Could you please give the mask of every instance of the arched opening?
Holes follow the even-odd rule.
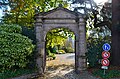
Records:
[[[45,43],[45,47],[46,63],[46,70],[49,70],[50,67],[53,67],[51,68],[55,67],[66,66],[70,66],[75,67],[75,50],[76,52],[75,40],[76,38],[75,33],[68,28],[64,28],[58,27],[60,28],[53,28],[48,31],[45,38],[46,39]]]

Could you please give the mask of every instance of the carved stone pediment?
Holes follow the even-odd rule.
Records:
[[[66,18],[70,19],[71,17],[71,19],[74,18],[78,17],[78,15],[81,16],[83,16],[79,13],[77,13],[75,12],[62,7],[58,7],[58,8],[48,11],[48,12],[41,13],[39,14],[45,17],[43,18],[54,18],[52,19],[57,18]]]

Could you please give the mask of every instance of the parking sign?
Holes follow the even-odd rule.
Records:
[[[102,57],[105,58],[109,58],[110,57],[110,53],[106,51],[103,51],[102,53]]]
[[[101,64],[102,62],[102,66],[109,66],[109,62],[110,63],[108,59],[102,59]]]

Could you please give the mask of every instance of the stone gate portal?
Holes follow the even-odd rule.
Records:
[[[36,35],[37,47],[36,62],[36,66],[37,64],[39,74],[40,74],[44,73],[46,65],[46,61],[45,48],[45,41],[47,32],[51,30],[51,29],[58,28],[67,28],[73,32],[74,32],[75,36],[76,36],[75,41],[75,70],[78,74],[81,70],[85,70],[86,66],[85,56],[86,48],[86,37],[85,33],[86,35],[85,26],[84,15],[81,14],[77,12],[71,11],[67,9],[62,7],[59,7],[57,8],[47,12],[41,13],[36,14],[35,17],[35,27]]]

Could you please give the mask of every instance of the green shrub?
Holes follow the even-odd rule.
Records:
[[[94,70],[92,74],[95,76],[100,77],[103,79],[109,79],[114,78],[118,79],[115,77],[120,77],[120,70],[115,70],[117,69],[111,70],[106,70],[106,74],[104,76],[104,70],[100,69],[96,70]]]
[[[55,54],[50,52],[50,50],[49,49],[45,50],[47,51],[47,57],[52,57],[54,60],[56,58]]]
[[[25,74],[23,75],[27,74],[25,75],[30,74],[31,74],[35,72],[35,69],[27,69],[19,68],[21,69],[9,70],[5,70],[4,72],[0,73],[0,79],[11,79],[11,78],[19,76]]]
[[[65,50],[66,53],[74,53],[74,49],[71,47],[66,47],[62,50]]]
[[[52,53],[56,54],[57,50],[55,46],[53,47],[49,46],[47,49],[46,47],[47,51],[49,51],[48,50]],[[48,53],[49,52],[47,52],[47,53]]]
[[[92,38],[88,40],[87,41],[87,47],[88,51],[86,52],[87,60],[88,64],[89,62],[89,67],[94,67],[98,65],[99,65],[98,61],[103,58],[102,57],[101,55],[103,51],[102,47],[104,43],[106,43],[103,39],[99,38]],[[108,41],[107,41],[108,43],[110,42]],[[100,63],[100,65],[101,65],[101,64]]]
[[[0,63],[1,71],[3,71],[5,69],[10,69],[14,67],[18,67],[22,68],[27,66],[26,65],[30,62],[29,61],[28,57],[31,56],[34,48],[34,45],[32,44],[32,40],[31,40],[27,37],[20,34],[19,33],[21,32],[21,28],[19,27],[20,28],[16,30],[15,28],[16,28],[15,26],[11,27],[13,26],[10,26],[11,28],[8,27],[9,29],[8,31],[7,27],[3,26],[5,27],[1,26],[0,27],[2,27],[2,30],[4,31],[0,31],[0,49],[1,47],[0,52]],[[6,31],[8,32],[5,32]]]
[[[33,44],[36,44],[36,40],[35,36],[34,29],[25,27],[24,25],[22,28],[22,35],[26,36],[32,40],[33,40]]]
[[[11,33],[22,33],[22,29],[19,25],[11,24],[10,25],[6,24],[0,24],[0,31],[5,31]]]

